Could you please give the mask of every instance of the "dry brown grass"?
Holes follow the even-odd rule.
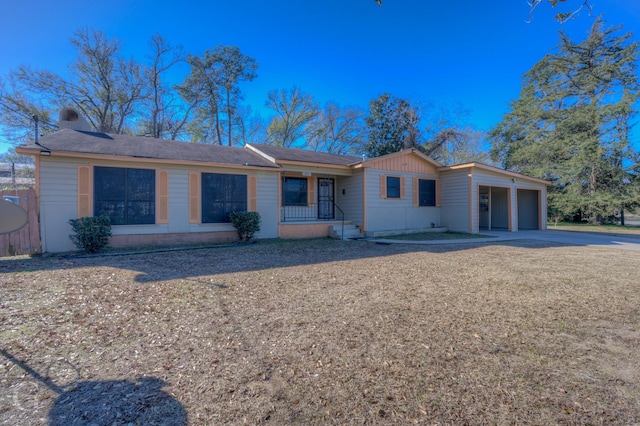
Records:
[[[548,229],[555,230],[592,233],[613,235],[636,236],[640,238],[640,226],[636,225],[628,225],[624,226],[618,225],[593,225],[581,223],[562,222],[557,225],[551,223],[548,225]]]
[[[470,245],[412,246],[319,240],[309,241],[264,242],[248,246],[109,257],[0,260],[0,420],[5,424],[117,424],[454,424],[631,424],[640,422],[640,304],[639,253],[588,247],[555,246],[531,241]]]

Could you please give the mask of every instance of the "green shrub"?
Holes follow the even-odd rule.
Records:
[[[260,231],[260,216],[258,212],[253,212],[239,211],[237,212],[233,212],[229,215],[229,219],[236,229],[238,237],[241,242],[251,241],[256,233]]]
[[[90,253],[97,253],[107,247],[111,234],[111,225],[109,217],[105,216],[97,217],[85,217],[77,219],[72,219],[68,221],[72,227],[74,234],[69,236],[71,240],[78,249],[86,251]]]

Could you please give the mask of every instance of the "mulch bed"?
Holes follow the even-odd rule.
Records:
[[[637,275],[640,253],[588,247],[555,246],[543,242],[525,241],[431,246],[381,245],[362,241],[342,242],[321,239],[309,241],[264,241],[253,245],[115,256],[0,259],[0,424],[94,425],[347,424],[632,424],[640,422],[640,280]]]

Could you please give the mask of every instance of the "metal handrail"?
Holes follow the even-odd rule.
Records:
[[[335,220],[335,216],[331,218],[322,218],[318,217],[318,208],[316,203],[309,204],[298,206],[281,206],[281,221],[283,222],[299,220],[304,221],[318,220],[319,221],[324,220],[328,221]],[[344,238],[345,215],[343,210],[335,202],[334,197],[326,197],[332,204],[334,208],[334,213],[336,209],[341,216],[341,238]]]
[[[344,217],[344,213],[342,209],[336,204],[333,198],[334,197],[329,197],[335,209],[336,207],[339,212],[340,212],[342,216],[341,223],[341,240],[345,239],[344,238],[344,221],[345,223]]]

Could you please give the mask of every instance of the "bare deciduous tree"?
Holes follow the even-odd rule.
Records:
[[[18,111],[25,111],[30,109],[27,104],[40,105],[46,110],[57,110],[65,106],[72,106],[79,110],[96,130],[103,132],[120,133],[130,129],[132,118],[146,95],[142,70],[140,65],[131,59],[127,60],[119,55],[120,46],[117,41],[108,39],[102,32],[85,28],[77,31],[70,41],[78,51],[78,57],[69,70],[70,77],[66,78],[47,70],[35,70],[23,65],[10,74],[10,78],[21,91],[22,98],[14,97]]]
[[[139,134],[156,138],[177,139],[188,120],[190,113],[195,106],[195,102],[187,103],[180,99],[175,89],[165,81],[165,74],[172,68],[182,62],[187,60],[181,46],[176,47],[172,46],[160,35],[156,34],[150,40],[151,53],[148,57],[149,63],[148,68],[144,71],[148,85],[146,102],[147,118],[142,120],[138,130]]]
[[[574,9],[569,11],[563,12],[558,12],[555,17],[560,23],[564,23],[573,18],[581,11],[586,8],[590,14],[592,10],[592,6],[589,0],[578,0],[578,6]],[[533,19],[534,13],[537,8],[544,0],[532,0],[527,2],[530,8],[529,15],[529,20],[526,22],[531,22]],[[563,3],[568,0],[548,0],[554,9],[559,3]]]
[[[266,106],[272,109],[277,114],[272,119],[267,131],[267,143],[279,146],[290,147],[296,143],[307,138],[308,132],[307,124],[313,120],[318,114],[319,108],[312,95],[303,93],[299,88],[294,87],[287,90],[273,90],[268,92]]]
[[[307,126],[308,133],[307,144],[308,149],[315,151],[321,151],[339,154],[345,154],[358,151],[361,147],[363,142],[364,125],[363,118],[365,114],[362,109],[355,107],[347,107],[343,109],[338,105],[334,103],[328,103],[311,122]]]

